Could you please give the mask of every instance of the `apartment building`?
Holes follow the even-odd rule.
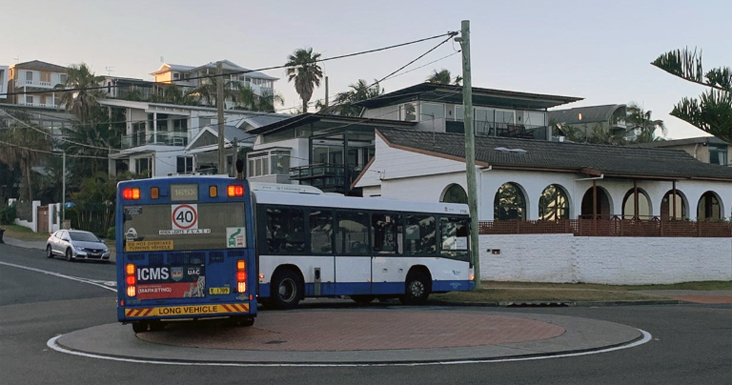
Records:
[[[55,86],[66,83],[67,71],[66,67],[61,66],[37,60],[16,64],[9,67],[8,78],[8,91],[11,95],[7,98],[9,103],[14,104],[38,107],[57,108],[59,95],[54,90]]]

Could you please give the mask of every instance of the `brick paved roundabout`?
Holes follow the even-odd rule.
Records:
[[[110,359],[141,360],[147,362],[175,362],[261,364],[380,364],[454,362],[469,360],[494,360],[594,352],[631,346],[649,338],[647,334],[633,327],[602,321],[576,317],[522,313],[509,313],[468,308],[424,308],[391,307],[387,308],[327,309],[309,309],[277,312],[271,311],[260,312],[253,328],[227,326],[223,321],[169,324],[164,331],[134,334],[129,325],[107,324],[73,332],[50,340],[49,346],[60,352]]]

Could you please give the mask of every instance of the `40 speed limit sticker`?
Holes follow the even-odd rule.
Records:
[[[178,204],[176,205],[171,205],[171,226],[172,230],[159,230],[159,235],[197,234],[211,234],[211,229],[198,229],[198,215],[197,204]]]

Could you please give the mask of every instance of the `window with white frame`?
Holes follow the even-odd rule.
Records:
[[[193,156],[177,156],[177,174],[191,174],[193,171]]]
[[[284,149],[274,149],[269,151],[252,153],[248,155],[248,168],[247,173],[248,177],[254,177],[268,175],[286,174],[289,173],[290,163],[290,150]]]
[[[152,176],[152,168],[151,159],[149,158],[137,158],[139,159],[135,159],[135,169],[137,174],[141,175]]]
[[[406,121],[417,121],[417,103],[405,103],[400,105],[399,106],[399,120]]]
[[[445,115],[445,105],[441,103],[431,103],[423,102],[421,104],[420,121],[434,121],[438,122],[444,119]]]
[[[59,74],[59,83],[61,84],[65,84],[67,81],[67,74]]]
[[[178,72],[173,72],[173,79],[175,80],[179,80],[180,78],[180,73]]]
[[[33,72],[31,71],[25,71],[26,77],[26,81],[31,82],[33,81]]]
[[[26,104],[32,105],[34,101],[34,97],[30,95],[26,95]]]

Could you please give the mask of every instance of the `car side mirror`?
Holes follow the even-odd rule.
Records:
[[[70,241],[70,238],[66,237],[65,237],[62,238],[63,241],[68,241],[66,242]]]

